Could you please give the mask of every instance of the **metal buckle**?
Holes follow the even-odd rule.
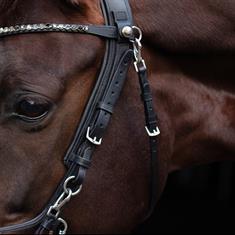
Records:
[[[145,61],[142,59],[143,60],[134,62],[134,66],[137,73],[140,71],[141,65],[144,69],[148,69],[147,68]]]
[[[97,141],[97,137],[92,138],[90,135],[90,129],[92,128],[88,127],[86,137],[89,141],[95,145],[99,146],[100,145],[102,144],[102,138],[98,140]]]
[[[147,132],[150,137],[155,137],[161,134],[160,130],[157,126],[156,129],[155,128],[152,132],[148,129],[147,125],[145,128]]]

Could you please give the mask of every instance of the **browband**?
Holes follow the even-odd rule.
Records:
[[[45,23],[39,23],[41,24],[37,24],[17,25],[16,26],[4,27],[0,28],[0,37],[2,37],[21,34],[43,33],[54,32],[75,33],[92,34],[90,35],[100,36],[105,38],[116,39],[118,38],[118,34],[117,29],[115,26],[101,26],[89,25],[67,24]]]

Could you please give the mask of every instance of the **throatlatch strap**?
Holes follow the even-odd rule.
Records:
[[[151,190],[150,195],[150,199],[149,210],[145,219],[146,219],[151,216],[154,210],[157,203],[157,199],[158,193],[157,188],[159,184],[158,179],[159,181],[159,177],[157,174],[159,171],[158,166],[159,168],[158,157],[158,151],[157,146],[158,146],[157,142],[157,137],[160,133],[160,131],[157,125],[157,116],[154,110],[153,100],[151,91],[149,83],[147,77],[147,70],[145,64],[146,63],[139,63],[137,64],[138,70],[139,82],[141,90],[141,98],[143,102],[144,106],[145,115],[146,123],[146,130],[149,136],[150,149],[151,155],[151,163],[150,167],[151,171],[150,182],[150,188]]]

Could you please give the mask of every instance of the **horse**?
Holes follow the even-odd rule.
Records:
[[[157,112],[161,134],[158,138],[157,192],[156,201],[161,196],[169,174],[174,171],[201,164],[218,161],[230,160],[234,158],[235,146],[235,82],[231,78],[235,72],[233,64],[235,44],[234,27],[234,11],[235,5],[232,1],[224,2],[208,0],[204,1],[193,0],[173,1],[168,0],[140,1],[129,0],[135,23],[143,32],[143,56],[147,65],[154,103],[154,107]],[[40,213],[45,206],[66,172],[63,159],[72,140],[93,89],[100,70],[105,48],[105,40],[91,35],[56,33],[37,33],[0,38],[0,100],[1,104],[0,127],[0,179],[0,227],[18,224],[33,218]],[[150,159],[149,155],[148,138],[144,128],[144,117],[137,77],[134,68],[131,68],[113,116],[110,126],[104,136],[103,143],[95,152],[91,168],[88,173],[80,195],[72,200],[63,211],[63,216],[70,226],[69,233],[129,233],[144,220],[149,206]],[[6,26],[45,22],[56,22],[69,24],[104,25],[104,20],[99,0],[0,0],[0,26]],[[35,232],[34,228],[18,232],[31,233]]]

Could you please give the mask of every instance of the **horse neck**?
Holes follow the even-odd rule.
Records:
[[[149,68],[151,85],[154,92],[156,107],[160,121],[162,131],[160,149],[161,150],[160,157],[166,161],[170,171],[199,164],[229,159],[234,159],[234,148],[235,144],[234,121],[235,115],[234,111],[235,103],[234,93],[235,89],[235,83],[229,79],[234,73],[233,59],[227,52],[229,47],[223,43],[217,44],[214,42],[223,40],[223,35],[213,34],[213,38],[208,33],[204,27],[200,27],[200,32],[194,31],[200,24],[201,19],[193,18],[189,15],[184,15],[178,14],[174,21],[169,21],[172,12],[186,12],[190,7],[186,2],[158,1],[130,1],[134,12],[136,22],[144,30],[145,49],[146,53],[145,58]],[[203,20],[214,30],[210,24],[210,20],[214,15],[210,8],[203,6],[198,2],[193,2],[206,16]],[[216,18],[215,24],[219,24],[223,20],[219,14]],[[223,52],[224,56],[216,56],[212,52],[217,51]],[[186,33],[190,30],[191,25],[195,25],[190,34]],[[204,39],[199,42],[198,37]],[[227,9],[228,14],[231,12]]]
[[[149,38],[149,42],[156,47],[160,47],[171,52],[187,52],[199,54],[200,53],[213,53],[217,52],[230,53],[235,50],[235,40],[233,26],[233,16],[235,9],[235,5],[233,1],[231,1],[227,4],[211,4],[211,0],[200,1],[194,0],[189,1],[185,0],[180,1],[162,0],[140,0],[138,1],[130,0],[135,17],[135,21],[140,27],[144,29],[146,35],[150,36]]]
[[[234,83],[228,79],[221,80],[221,74],[223,73],[229,78],[234,69],[231,62],[228,58],[224,63],[220,60],[216,62],[206,58],[200,63],[200,57],[188,55],[174,54],[170,55],[159,51],[151,49],[151,46],[146,45],[147,53],[145,57],[150,68],[150,78],[154,93],[156,106],[162,129],[161,143],[168,143],[159,155],[168,161],[168,168],[170,172],[174,170],[215,161],[230,160],[234,159],[235,134],[234,129],[235,112],[234,111],[235,104],[234,87]],[[170,151],[169,157],[163,156]],[[199,76],[198,71],[203,71]],[[218,75],[213,74],[216,71]]]

